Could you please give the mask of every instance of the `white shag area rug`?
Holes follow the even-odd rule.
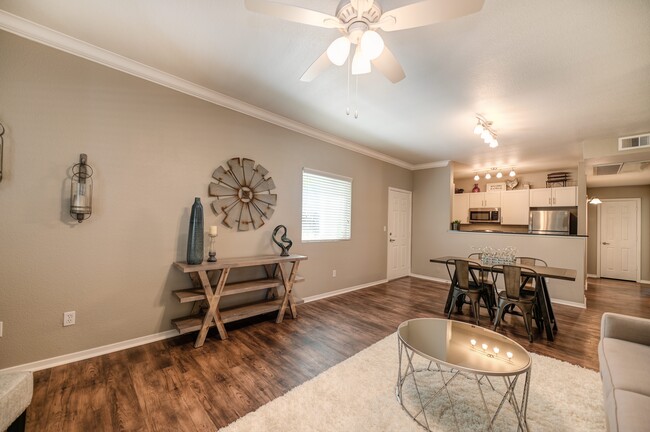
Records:
[[[420,432],[424,430],[404,411],[396,398],[395,391],[398,369],[397,336],[393,334],[324,372],[222,429],[223,432],[297,431],[379,431]],[[548,357],[532,354],[533,361],[527,418],[530,431],[606,431],[602,399],[602,388],[599,373]],[[477,415],[467,403],[482,404],[475,381],[460,377],[455,380],[452,396],[462,395],[455,404],[455,414],[459,425],[458,429],[446,397],[439,397],[428,407],[430,428],[435,431],[479,430],[488,428],[476,425],[475,420]],[[517,423],[512,411],[499,414],[494,430],[517,431]],[[517,388],[523,385],[523,377]]]

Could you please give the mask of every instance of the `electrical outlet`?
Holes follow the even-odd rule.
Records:
[[[332,270],[332,277],[336,277],[337,275],[337,274],[336,270]]]
[[[63,317],[63,326],[67,326],[74,325],[76,320],[75,311],[70,311],[68,312],[64,312]]]

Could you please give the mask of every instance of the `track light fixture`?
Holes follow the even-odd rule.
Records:
[[[476,114],[477,123],[474,129],[474,133],[482,138],[487,145],[488,143],[490,148],[496,148],[498,145],[497,136],[496,132],[492,128],[492,122],[486,120],[482,115]]]
[[[493,176],[499,179],[504,178],[504,169],[497,167],[492,167],[485,171],[484,178],[486,180],[490,180]],[[511,169],[508,174],[510,178],[517,176],[513,166]],[[475,181],[479,181],[481,177],[476,170],[473,178]]]

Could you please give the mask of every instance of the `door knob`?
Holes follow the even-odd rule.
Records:
[[[602,242],[602,245],[608,245],[611,243],[606,242]]]

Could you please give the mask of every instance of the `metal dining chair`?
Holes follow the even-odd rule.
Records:
[[[524,266],[539,266],[548,267],[547,262],[541,259],[532,257],[516,257],[516,264]],[[536,281],[529,278],[528,282],[525,285],[523,289],[530,291],[534,291],[536,289],[535,285]]]
[[[505,290],[498,292],[499,303],[494,323],[495,332],[500,323],[503,315],[510,305],[517,307],[521,312],[528,335],[529,342],[533,342],[532,321],[534,315],[538,328],[542,328],[539,319],[540,316],[536,292],[523,289],[529,279],[537,279],[538,275],[536,271],[529,267],[514,265],[493,265],[491,268],[491,275],[494,284],[496,287],[499,274],[503,275]],[[527,274],[522,276],[522,270]]]
[[[489,304],[485,304],[486,308],[492,308],[495,312],[497,307],[496,296],[496,288],[491,279],[487,271],[482,271],[482,279],[480,279],[481,283],[485,286],[488,291]],[[468,259],[475,259],[481,262],[482,258],[482,253],[478,252],[476,253],[472,253],[468,255]]]
[[[484,279],[484,272],[482,268],[475,269],[479,274],[478,280],[473,272],[474,269],[470,270],[470,261],[463,259],[449,259],[446,263],[447,270],[450,278],[453,284],[453,290],[451,304],[449,309],[447,318],[450,319],[453,306],[461,296],[469,300],[471,310],[474,315],[476,325],[480,325],[480,301],[482,298],[487,306],[490,301],[488,296],[486,287],[480,281]],[[488,306],[488,312],[491,320],[494,319],[494,311]]]

